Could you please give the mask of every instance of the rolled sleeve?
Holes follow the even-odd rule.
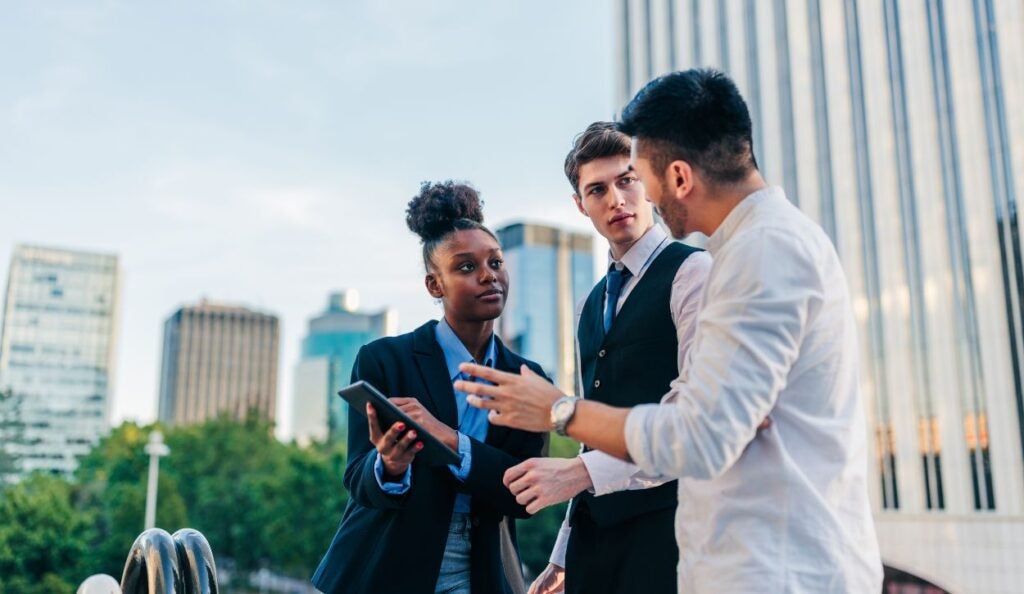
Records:
[[[659,405],[648,404],[633,407],[627,417],[625,428],[625,434],[627,449],[633,463],[645,472],[655,474],[655,470],[652,439],[648,432],[654,427],[653,419],[658,413]]]
[[[628,490],[637,490],[653,488],[671,480],[659,475],[649,475],[641,469],[638,465],[622,461],[599,451],[593,450],[581,454],[580,458],[587,470],[592,482],[593,486],[590,492],[597,496]]]
[[[470,439],[466,434],[458,433],[458,450],[461,460],[460,465],[449,465],[449,468],[455,478],[461,482],[465,482],[469,476],[472,465],[472,444]]]
[[[377,483],[384,492],[391,495],[401,495],[407,492],[411,487],[411,466],[407,467],[401,482],[384,482],[383,477],[384,471],[382,458],[378,452],[374,466],[374,473]]]

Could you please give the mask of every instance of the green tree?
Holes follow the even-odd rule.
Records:
[[[40,474],[34,474],[0,492],[0,591],[21,594],[72,593],[82,570],[82,561],[88,546],[86,533],[88,520],[74,508],[72,501],[72,487],[61,478]]]
[[[131,545],[144,528],[144,519],[149,457],[144,450],[150,432],[158,426],[141,427],[129,421],[116,428],[99,442],[90,453],[81,459],[76,474],[76,504],[89,521],[89,553],[83,561],[84,568],[89,574],[98,573],[120,576]],[[159,477],[157,495],[157,526],[172,532],[187,525],[187,515],[184,501],[180,494],[174,477],[162,469]]]
[[[319,445],[308,449],[278,442],[272,435],[273,425],[265,419],[250,415],[243,423],[224,418],[168,432],[167,440],[173,454],[167,458],[168,472],[175,476],[186,505],[192,527],[204,533],[217,556],[231,557],[240,571],[264,567],[304,578],[309,576],[329,543],[347,499],[342,483],[344,448],[338,445]]]

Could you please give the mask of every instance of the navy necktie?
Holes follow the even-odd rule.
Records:
[[[606,278],[606,291],[607,293],[603,320],[605,333],[608,332],[615,317],[618,300],[621,293],[623,284],[633,275],[625,266],[619,271],[613,264],[610,268]]]

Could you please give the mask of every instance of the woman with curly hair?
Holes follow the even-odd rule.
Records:
[[[337,533],[311,581],[324,593],[490,594],[512,592],[502,563],[500,529],[504,517],[529,517],[502,482],[505,471],[523,460],[540,455],[544,441],[543,435],[489,425],[486,413],[467,405],[465,393],[453,390],[455,380],[473,380],[459,372],[460,363],[473,362],[516,373],[524,364],[540,375],[540,367],[507,349],[494,334],[494,320],[502,314],[510,286],[497,237],[483,225],[482,204],[474,188],[449,181],[425,184],[408,205],[406,222],[421,239],[427,293],[442,303],[443,317],[402,336],[382,338],[362,347],[355,362],[351,381],[364,380],[378,388],[423,428],[459,453],[461,464],[444,467],[421,465],[415,457],[424,445],[402,423],[380,428],[374,409],[368,405],[365,419],[354,411],[349,416],[348,461],[343,481],[351,496]],[[514,544],[514,523],[508,522]]]

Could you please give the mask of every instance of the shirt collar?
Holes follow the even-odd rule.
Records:
[[[780,197],[785,200],[784,191],[780,187],[771,186],[756,191],[750,194],[738,203],[709,238],[706,247],[711,256],[715,257],[717,253],[725,244],[744,224],[750,217],[751,213],[761,204],[770,199]]]
[[[460,376],[459,364],[470,362],[476,363],[474,358],[449,325],[443,316],[435,328],[435,335],[444,355],[449,376],[453,381]],[[493,333],[489,341],[483,365],[494,368],[496,357],[496,342]]]
[[[660,245],[667,239],[667,235],[660,225],[654,224],[647,230],[643,236],[632,245],[618,262],[628,268],[634,277],[639,276],[643,268],[647,266]],[[609,266],[617,263],[609,249],[608,256]]]

